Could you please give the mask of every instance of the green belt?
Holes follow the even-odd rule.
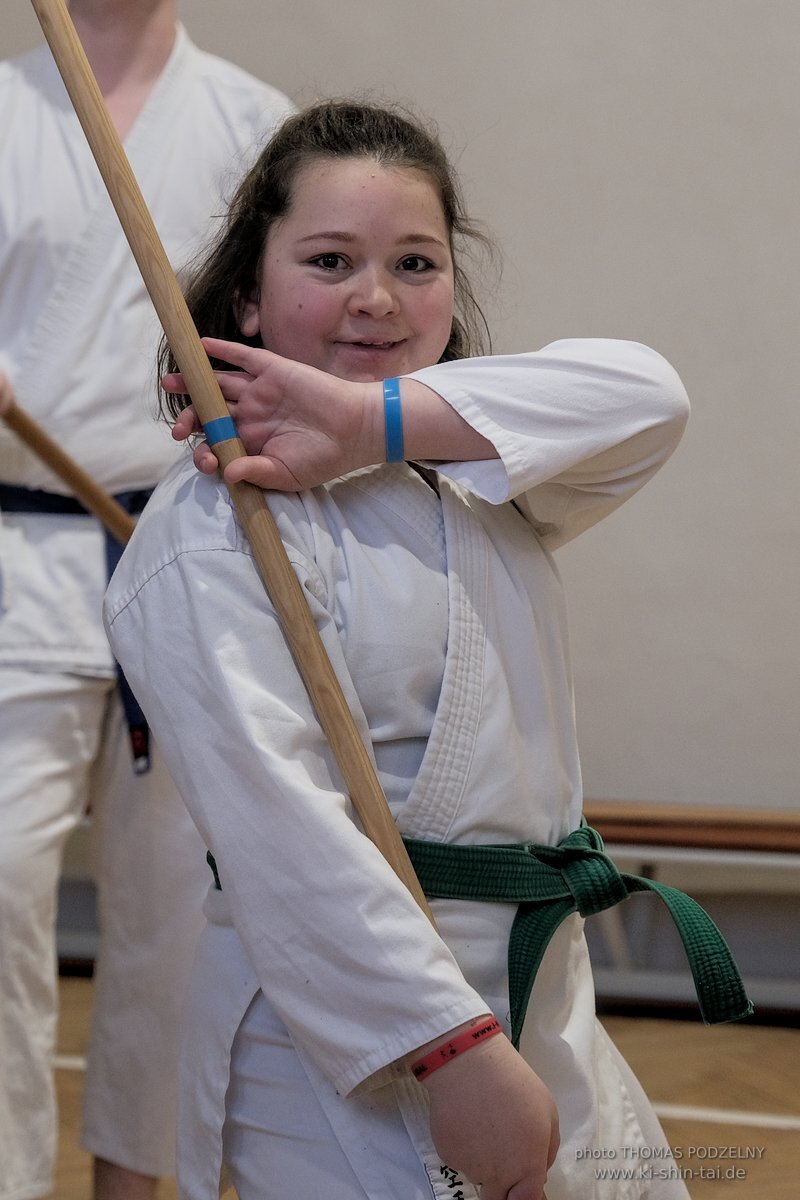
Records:
[[[605,852],[598,832],[585,824],[554,847],[530,843],[499,845],[460,845],[403,839],[423,890],[427,897],[516,903],[519,907],[511,929],[508,956],[512,1041],[517,1048],[535,976],[547,946],[560,923],[574,911],[585,917],[611,907],[637,892],[651,891],[664,902],[680,934],[694,981],[702,1018],[708,1025],[742,1019],[752,1012],[738,969],[718,928],[699,904],[679,890],[639,876],[620,873]]]

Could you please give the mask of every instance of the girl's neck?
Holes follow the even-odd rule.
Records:
[[[118,133],[124,139],[153,89],[172,51],[176,34],[176,0],[73,0],[70,6],[71,17]]]

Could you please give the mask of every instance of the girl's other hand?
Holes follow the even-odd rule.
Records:
[[[496,1036],[447,1063],[421,1082],[429,1092],[431,1131],[436,1148],[444,1163],[465,1175],[470,1181],[481,1186],[481,1200],[542,1200],[547,1172],[555,1158],[559,1143],[557,1110],[551,1092],[504,1036]]]

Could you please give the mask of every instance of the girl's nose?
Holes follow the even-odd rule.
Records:
[[[398,305],[397,295],[393,280],[387,276],[385,272],[365,271],[358,274],[354,279],[349,304],[352,311],[366,313],[372,316],[387,316],[397,311]]]

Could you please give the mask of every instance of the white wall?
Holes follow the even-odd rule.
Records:
[[[637,338],[666,353],[683,377],[695,405],[683,445],[656,481],[611,519],[559,555],[570,598],[579,718],[587,794],[666,801],[792,807],[797,801],[800,653],[796,627],[800,598],[800,522],[796,492],[799,423],[797,314],[800,93],[796,68],[800,9],[795,0],[342,0],[224,0],[184,0],[180,11],[195,40],[263,76],[301,101],[366,88],[402,98],[435,117],[462,171],[473,211],[488,221],[504,250],[502,292],[489,303],[497,350],[529,350],[560,336],[597,335]],[[4,0],[4,55],[39,41],[36,21],[25,0]]]

